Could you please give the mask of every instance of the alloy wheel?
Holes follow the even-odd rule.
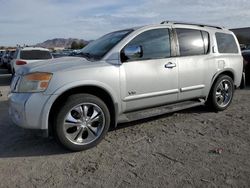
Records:
[[[222,108],[227,106],[230,102],[232,98],[233,94],[233,90],[231,82],[228,80],[225,79],[221,81],[218,85],[216,89],[216,102],[218,105],[218,106],[222,107]]]
[[[67,114],[64,120],[63,130],[66,137],[69,141],[75,144],[80,145],[86,145],[93,142],[100,137],[101,134],[104,129],[105,123],[105,118],[104,113],[100,107],[95,104],[91,103],[82,103],[72,108]]]

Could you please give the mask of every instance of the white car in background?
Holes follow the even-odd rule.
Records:
[[[11,61],[10,65],[11,67],[11,71],[14,75],[18,69],[24,65],[28,64],[33,63],[44,60],[52,59],[53,57],[49,50],[45,48],[31,47],[23,47],[25,48],[21,48],[17,49],[12,61]]]

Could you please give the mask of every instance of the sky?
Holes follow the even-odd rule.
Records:
[[[42,42],[48,39],[59,38],[79,38],[87,40],[94,40],[102,35],[115,30],[124,29],[137,26],[159,23],[164,20],[193,22],[224,26],[228,28],[250,27],[250,0],[150,0],[66,0],[0,0],[0,46],[11,46],[26,44],[30,45]]]

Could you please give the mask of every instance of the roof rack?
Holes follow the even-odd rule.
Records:
[[[210,27],[220,29],[225,29],[223,27],[210,25],[195,23],[181,22],[173,21],[164,21],[160,23],[163,24],[179,24],[190,25],[204,27]]]

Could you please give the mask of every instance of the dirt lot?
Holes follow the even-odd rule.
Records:
[[[53,140],[40,137],[31,131],[15,127],[8,116],[6,96],[0,98],[0,187],[108,187],[250,187],[250,88],[237,91],[231,107],[226,111],[218,113],[208,112],[205,107],[195,108],[172,114],[133,123],[120,125],[116,130],[110,131],[105,139],[97,147],[87,151],[76,153],[70,153],[63,149]],[[7,87],[2,87],[9,82],[9,76],[2,78],[0,90],[6,92]],[[221,155],[210,151],[218,148],[222,149]]]

